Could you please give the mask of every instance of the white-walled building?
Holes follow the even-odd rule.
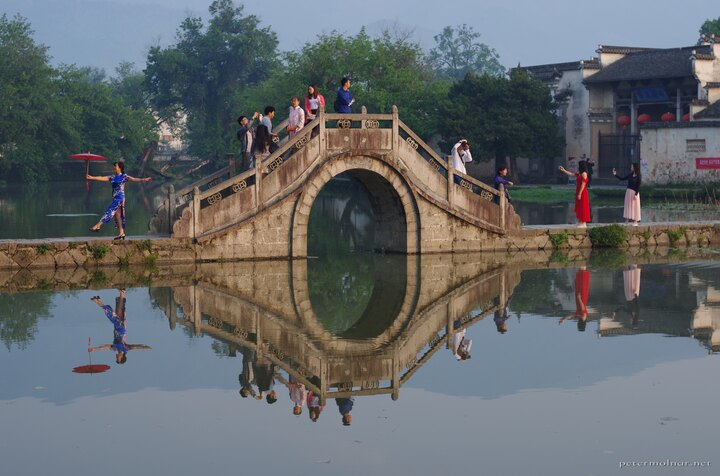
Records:
[[[572,164],[574,159],[585,153],[596,161],[595,178],[611,178],[612,167],[625,172],[632,162],[641,162],[645,184],[720,182],[720,36],[702,37],[700,45],[663,49],[600,45],[597,51],[598,57],[588,61],[524,67],[527,72],[549,85],[553,95],[560,104],[558,115],[560,128],[566,140],[565,159]]]

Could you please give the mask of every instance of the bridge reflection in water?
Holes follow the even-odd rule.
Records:
[[[498,311],[502,311],[520,278],[520,271],[502,267],[496,262],[463,261],[458,256],[391,256],[369,254],[351,256],[344,260],[301,260],[202,265],[194,285],[151,289],[152,297],[168,316],[172,330],[178,325],[190,328],[198,335],[204,333],[226,344],[232,353],[254,350],[258,359],[268,359],[324,401],[328,399],[362,395],[389,394],[396,400],[402,385],[440,349],[451,347],[453,334]],[[332,277],[325,281],[313,281],[314,275]],[[328,265],[337,268],[328,272]]]

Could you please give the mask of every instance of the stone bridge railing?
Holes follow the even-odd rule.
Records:
[[[499,235],[504,235],[508,228],[505,195],[471,177],[453,170],[451,161],[440,156],[399,119],[397,109],[393,107],[393,114],[330,114],[323,111],[297,135],[252,169],[230,178],[228,169],[224,169],[171,195],[166,202],[171,204],[166,211],[168,223],[173,222],[172,234],[176,237],[187,237],[202,241],[226,232],[259,213],[270,208],[307,185],[308,179],[329,161],[346,156],[370,157],[384,161],[404,177],[414,193],[466,222]]]

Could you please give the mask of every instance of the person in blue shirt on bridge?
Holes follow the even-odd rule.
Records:
[[[501,183],[504,187],[504,193],[508,203],[512,203],[509,193],[507,189],[508,186],[514,186],[513,182],[506,179],[507,173],[508,175],[508,170],[506,166],[503,165],[497,168],[497,173],[494,179],[494,186],[499,192]]]
[[[336,100],[334,104],[334,108],[336,113],[351,113],[351,107],[354,102],[353,94],[350,91],[351,83],[348,78],[344,77],[341,81],[341,86],[338,90]]]

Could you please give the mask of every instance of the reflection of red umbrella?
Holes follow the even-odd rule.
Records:
[[[100,373],[104,372],[110,369],[110,365],[100,364],[92,364],[91,359],[91,354],[90,350],[91,344],[91,340],[89,336],[88,341],[88,348],[89,364],[76,367],[71,370],[75,373],[85,373],[89,374]]]
[[[105,157],[100,155],[89,153],[82,153],[78,154],[75,154],[68,156],[73,159],[84,160],[86,161],[86,175],[89,175],[89,161],[105,161],[109,160]],[[89,190],[89,184],[86,179],[86,190]]]
[[[105,364],[88,364],[90,365],[85,365],[73,368],[73,373],[87,373],[91,374],[96,373],[101,373],[106,371],[110,369],[110,366]]]

